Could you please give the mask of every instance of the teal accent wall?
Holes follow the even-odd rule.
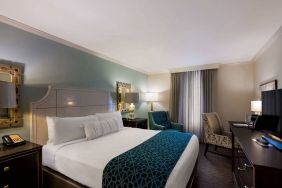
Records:
[[[21,100],[24,122],[24,127],[20,128],[6,129],[0,130],[0,137],[4,134],[17,133],[21,134],[25,139],[29,140],[30,126],[30,113],[29,108],[30,102],[38,100],[44,96],[47,90],[47,86],[50,85],[58,87],[92,88],[115,92],[116,81],[131,83],[132,87],[141,92],[145,92],[147,88],[147,75],[131,69],[81,51],[44,38],[10,26],[0,22],[0,59],[8,60],[25,64],[24,83],[22,90],[22,96]],[[140,102],[137,106],[136,116],[143,117],[147,117],[147,106],[144,102]]]

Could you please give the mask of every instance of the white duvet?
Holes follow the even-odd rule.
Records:
[[[115,157],[135,147],[158,133],[160,131],[138,129],[136,128],[123,128],[121,131],[104,136],[93,140],[87,141],[84,139],[77,140],[62,144],[56,145],[48,144],[43,147],[43,165],[51,168],[84,185],[91,187],[99,188],[102,187],[102,182],[103,170],[109,161]],[[192,137],[176,165],[170,175],[166,184],[166,188],[170,188],[179,187],[177,188],[185,187],[190,177],[198,155],[199,147],[199,143],[196,136],[192,136]]]

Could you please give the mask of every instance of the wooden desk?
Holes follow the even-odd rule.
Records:
[[[254,187],[259,188],[278,187],[282,187],[282,152],[273,147],[266,148],[259,145],[251,139],[257,138],[263,135],[263,133],[259,131],[251,130],[247,128],[242,128],[234,127],[233,124],[235,122],[229,122],[230,124],[232,135],[232,169],[235,183],[239,187]],[[240,146],[239,148],[235,148],[234,145],[235,140]]]

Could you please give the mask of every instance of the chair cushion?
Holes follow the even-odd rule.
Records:
[[[208,113],[210,114],[206,114],[207,119],[208,123],[208,125],[212,130],[214,134],[222,134],[222,132],[220,124],[218,117],[216,113]]]
[[[167,113],[163,111],[158,111],[160,112],[153,112],[153,114],[152,115],[155,122],[155,123],[163,126],[167,129],[171,128],[171,126],[170,119],[168,119],[167,114]]]

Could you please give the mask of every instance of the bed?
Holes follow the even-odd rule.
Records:
[[[33,142],[44,145],[43,150],[43,181],[44,187],[102,187],[102,182],[103,170],[108,163],[114,158],[148,140],[158,134],[159,131],[136,129],[138,128],[123,128],[119,131],[91,140],[87,140],[84,138],[74,140],[60,144],[54,145],[47,143],[48,138],[46,116],[68,117],[77,116],[84,116],[97,113],[115,111],[115,104],[111,93],[89,89],[52,88],[50,86],[47,93],[40,101],[31,104],[32,118],[31,138]],[[199,145],[197,137],[193,135],[169,176],[164,187],[189,187],[192,185],[196,167],[199,149]]]

